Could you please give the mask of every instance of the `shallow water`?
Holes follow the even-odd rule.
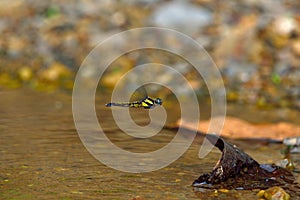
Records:
[[[254,199],[257,191],[231,191],[227,192],[205,191],[200,192],[194,190],[191,184],[200,174],[210,171],[221,155],[216,148],[203,159],[198,158],[199,148],[202,138],[198,138],[184,154],[180,159],[168,166],[159,170],[152,172],[136,174],[121,172],[106,166],[95,159],[87,150],[81,142],[74,125],[72,113],[71,94],[61,93],[40,93],[23,90],[1,92],[0,115],[0,199],[132,199],[138,196],[148,199]],[[97,99],[96,109],[100,122],[103,126],[108,137],[118,146],[133,152],[148,152],[164,146],[175,136],[175,131],[163,129],[158,135],[150,139],[141,140],[129,137],[117,128],[111,116],[111,111],[103,106],[107,99]],[[271,163],[282,158],[281,151],[284,147],[279,144],[270,144],[266,146],[259,143],[240,141],[233,141],[258,161],[264,163]],[[137,110],[133,115],[138,117],[137,121],[141,124],[147,124],[149,120],[145,110]]]

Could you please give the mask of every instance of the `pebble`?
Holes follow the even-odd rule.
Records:
[[[261,199],[272,200],[288,200],[290,199],[290,195],[284,191],[285,190],[280,187],[276,186],[272,187],[266,190],[262,190],[257,193],[257,196],[263,198]]]
[[[283,141],[283,145],[284,144],[288,146],[300,146],[300,137],[287,137],[289,138],[285,138]]]
[[[157,26],[174,29],[185,33],[190,35],[194,35],[196,33],[202,28],[212,23],[213,19],[213,14],[208,10],[204,8],[193,5],[186,1],[173,1],[163,4],[156,9],[153,14],[150,18],[153,24]]]

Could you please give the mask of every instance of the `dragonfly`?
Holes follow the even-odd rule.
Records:
[[[138,100],[133,101],[124,103],[119,103],[111,102],[104,105],[107,107],[113,107],[111,106],[123,107],[138,108],[151,109],[155,107],[157,105],[162,105],[162,99],[158,98],[153,98],[149,97],[144,87],[140,87],[134,92],[133,97]]]

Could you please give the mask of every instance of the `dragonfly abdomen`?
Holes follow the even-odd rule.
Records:
[[[114,103],[112,102],[104,105],[107,107],[117,106],[120,107],[142,107],[141,103],[139,102],[122,103]]]

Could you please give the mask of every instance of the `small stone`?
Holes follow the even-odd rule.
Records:
[[[277,186],[273,187],[272,187],[266,190],[265,191],[263,197],[268,200],[288,200],[290,199],[290,195],[284,191],[285,190],[280,187]]]
[[[300,146],[300,137],[287,137],[289,138],[285,138],[283,141],[283,143],[287,146]]]
[[[83,194],[83,192],[75,190],[70,192],[73,194]]]
[[[217,191],[224,193],[228,193],[230,191],[227,189],[220,189]]]
[[[295,55],[300,56],[300,40],[296,40],[298,41],[293,42],[292,47],[292,49]]]
[[[71,75],[71,71],[64,65],[60,63],[55,63],[48,68],[42,71],[41,70],[40,77],[41,79],[49,81],[57,81],[59,78],[64,77],[70,77]]]
[[[285,158],[285,159],[280,160],[275,163],[276,165],[289,170],[292,171],[296,168],[295,167],[293,161],[289,159]]]
[[[196,7],[186,1],[172,1],[166,3],[159,6],[157,10],[156,10],[151,18],[152,23],[157,26],[169,28],[176,30],[180,30],[182,32],[192,35],[198,32],[202,28],[212,23],[213,19],[212,13],[207,9],[203,7]]]
[[[137,196],[132,199],[133,200],[144,200],[146,199],[140,196]]]
[[[276,18],[274,22],[274,27],[277,32],[282,35],[287,35],[291,33],[297,27],[297,23],[294,18],[289,17],[285,16],[281,16],[277,18]]]
[[[264,197],[265,191],[266,190],[260,190],[256,195],[259,197]]]
[[[32,71],[30,67],[21,67],[23,68],[19,69],[18,74],[20,79],[25,82],[30,80],[31,79],[33,75]]]

